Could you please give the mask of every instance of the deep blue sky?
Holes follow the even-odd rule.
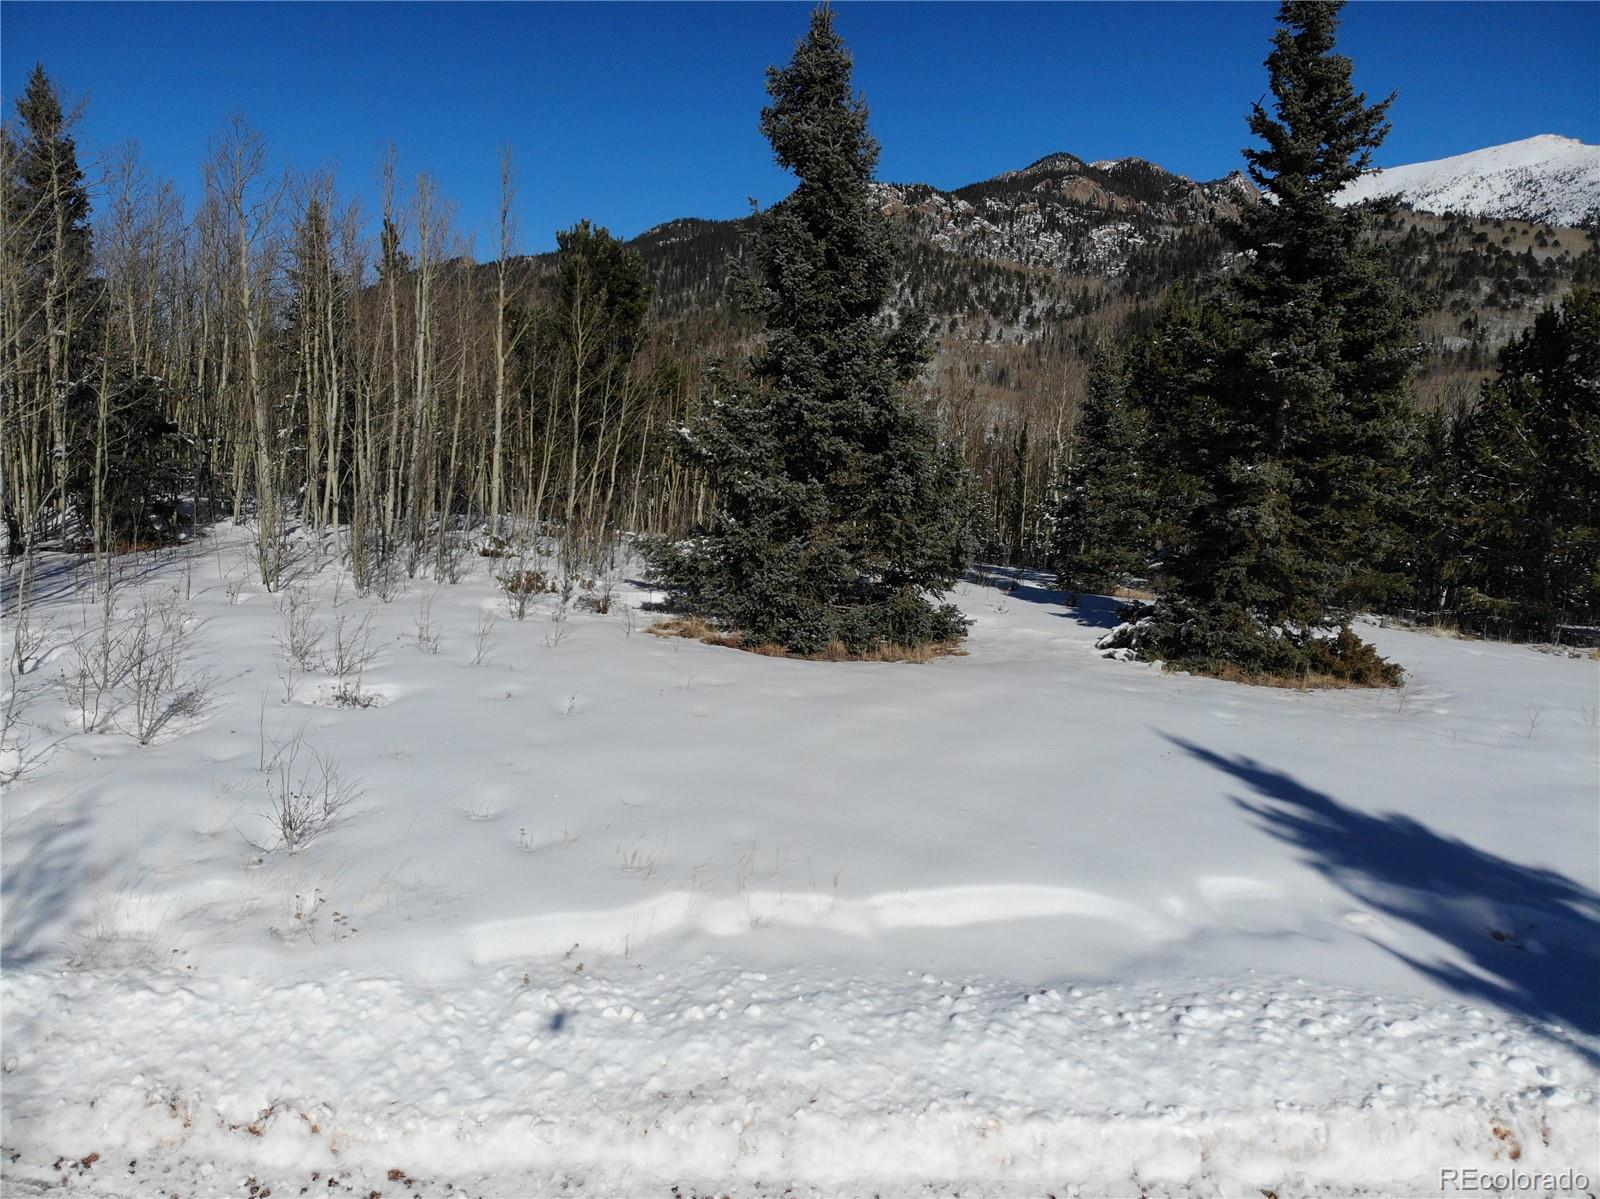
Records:
[[[383,143],[397,143],[402,173],[431,172],[484,257],[492,254],[498,145],[510,142],[518,160],[521,249],[551,248],[554,230],[587,216],[628,237],[675,215],[734,216],[788,191],[757,128],[766,65],[785,61],[807,22],[808,4],[66,4],[0,4],[0,78],[7,112],[36,59],[88,109],[78,137],[85,157],[136,138],[148,163],[196,200],[207,139],[229,114],[243,111],[264,134],[279,166],[335,168],[342,188],[369,200]],[[1136,154],[1196,178],[1219,177],[1238,166],[1247,104],[1262,94],[1274,8],[1266,4],[843,4],[837,10],[883,150],[880,177],[955,187],[1065,149],[1089,159]],[[1393,133],[1377,158],[1381,165],[1438,157],[1547,132],[1600,143],[1600,3],[1378,3],[1347,8],[1340,48],[1356,59],[1358,84],[1374,96],[1398,89]]]

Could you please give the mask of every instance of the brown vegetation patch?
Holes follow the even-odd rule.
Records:
[[[1344,689],[1397,685],[1390,683],[1361,683],[1340,675],[1321,672],[1305,672],[1298,674],[1280,674],[1247,670],[1232,663],[1220,663],[1209,669],[1191,669],[1174,666],[1166,668],[1176,673],[1193,673],[1223,681],[1253,686],[1261,686],[1300,691],[1327,689]]]
[[[557,589],[555,583],[542,571],[527,569],[497,577],[501,587],[510,596],[530,596],[554,593]]]
[[[653,624],[646,631],[655,636],[691,639],[715,646],[742,650],[763,656],[829,662],[900,662],[923,663],[945,656],[963,656],[965,652],[956,641],[933,642],[915,646],[886,644],[860,651],[852,651],[841,642],[832,642],[819,653],[807,655],[794,653],[782,646],[772,642],[747,644],[739,631],[724,631],[695,615],[673,617]]]
[[[1381,657],[1374,646],[1361,640],[1349,627],[1344,627],[1332,638],[1308,640],[1301,648],[1299,666],[1281,670],[1249,668],[1223,660],[1189,666],[1190,671],[1231,682],[1298,690],[1398,687],[1404,683],[1404,671],[1400,666]]]
[[[730,648],[744,648],[739,633],[725,633],[697,616],[679,616],[658,622],[648,627],[646,631],[654,636],[683,638]]]

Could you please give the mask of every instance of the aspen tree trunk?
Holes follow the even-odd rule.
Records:
[[[609,525],[613,518],[613,506],[616,489],[618,464],[626,431],[630,397],[633,386],[632,370],[628,370],[622,379],[621,406],[617,421],[617,427],[613,442],[603,503],[601,509],[603,520]]]
[[[52,154],[49,191],[53,220],[53,233],[50,264],[44,297],[54,489],[59,508],[60,534],[66,536],[69,503],[66,486],[68,455],[66,431],[66,397],[74,313],[67,281],[66,244],[69,227],[66,196],[67,182],[61,176],[61,162]]]
[[[495,335],[495,385],[489,497],[489,526],[491,534],[498,535],[500,531],[502,492],[503,438],[506,389],[507,346],[506,342],[507,274],[512,243],[511,211],[514,194],[511,151],[508,146],[501,153],[501,196],[499,220],[499,253],[497,259],[497,281]]]
[[[533,493],[533,501],[529,513],[530,523],[536,531],[543,512],[543,506],[552,464],[555,431],[556,383],[558,376],[552,374],[547,391],[547,419],[545,423],[541,464],[537,485]],[[530,402],[533,398],[534,390],[530,384]]]
[[[432,457],[431,447],[424,444],[424,431],[430,382],[428,370],[429,327],[431,314],[433,193],[431,181],[426,175],[418,178],[416,205],[418,226],[417,257],[414,267],[414,323],[412,357],[412,384],[413,402],[411,415],[409,496],[411,559],[413,563],[426,551],[426,533],[423,506],[427,492],[428,472]]]
[[[337,529],[341,522],[340,499],[340,465],[343,449],[344,422],[341,408],[345,382],[342,371],[342,348],[337,329],[336,291],[330,259],[330,285],[326,291],[319,316],[327,357],[327,388],[325,398],[326,456],[324,464],[325,483],[320,521],[323,528]],[[359,286],[359,272],[354,283]]]
[[[394,262],[385,262],[389,324],[391,402],[388,439],[384,449],[386,462],[382,534],[385,556],[396,535],[397,496],[400,489],[399,466],[402,455],[400,444],[400,419],[404,404],[402,388],[403,370],[399,319],[398,268]],[[392,145],[387,152],[384,164],[384,225],[398,240],[398,227],[395,222],[395,152]]]
[[[440,533],[437,544],[436,579],[443,581],[452,503],[456,485],[462,417],[466,406],[466,357],[464,347],[458,366],[455,410],[453,414],[448,464],[441,486],[438,507],[440,526]]]

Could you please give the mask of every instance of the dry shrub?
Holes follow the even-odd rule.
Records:
[[[690,615],[671,618],[651,625],[646,631],[655,636],[681,638],[700,641],[708,644],[731,648],[744,648],[741,636],[737,633],[725,633],[699,617]]]
[[[557,589],[554,583],[546,576],[545,572],[531,569],[524,569],[500,576],[498,580],[503,590],[510,596],[533,596],[554,593]]]
[[[1341,676],[1325,673],[1279,674],[1251,671],[1232,663],[1223,662],[1208,670],[1192,672],[1223,681],[1253,686],[1262,686],[1301,691],[1325,689],[1346,689],[1363,686]],[[1172,667],[1173,672],[1183,672],[1180,668]]]
[[[506,597],[506,604],[511,615],[519,621],[524,620],[533,601],[539,596],[555,592],[557,588],[555,584],[543,571],[519,568],[497,578]]]
[[[614,580],[608,579],[598,583],[593,580],[581,580],[580,585],[585,593],[577,601],[579,606],[600,615],[610,614],[615,602],[616,585]]]
[[[117,556],[145,553],[169,548],[173,541],[160,539],[136,539],[120,538],[108,543],[107,552]],[[91,552],[92,544],[84,546],[85,552]]]
[[[1347,685],[1355,687],[1397,687],[1403,682],[1404,672],[1402,668],[1379,655],[1375,646],[1360,639],[1348,626],[1343,626],[1333,639],[1314,639],[1306,644],[1305,650],[1309,665],[1308,674],[1325,674],[1348,681]]]
[[[1299,690],[1395,687],[1404,683],[1404,671],[1400,666],[1381,657],[1374,646],[1360,638],[1346,625],[1332,638],[1310,638],[1300,647],[1298,667],[1276,671],[1250,669],[1222,660],[1194,672],[1226,681]]]
[[[699,617],[690,615],[670,618],[650,626],[647,631],[655,636],[685,638],[721,647],[739,649],[763,656],[827,662],[900,662],[923,663],[945,656],[962,656],[965,652],[957,641],[943,641],[911,646],[885,644],[861,651],[851,651],[842,641],[833,641],[819,653],[810,655],[797,654],[776,643],[745,644],[741,633],[721,630]]]
[[[809,656],[810,660],[837,662],[852,661],[925,663],[944,656],[961,656],[965,654],[956,641],[929,642],[911,646],[889,643],[858,651],[852,651],[839,641],[832,641],[821,653]]]
[[[516,556],[518,551],[513,547],[508,539],[499,535],[492,535],[487,542],[477,549],[480,556],[493,559],[510,558]]]

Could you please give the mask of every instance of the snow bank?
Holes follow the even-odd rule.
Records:
[[[365,1193],[397,1169],[424,1191],[509,1196],[568,1191],[623,1194],[800,1183],[821,1193],[978,1188],[979,1194],[1034,1193],[1075,1184],[1093,1193],[1124,1194],[1135,1183],[1173,1188],[1229,1183],[1301,1193],[1437,1187],[1437,1168],[1565,1170],[1593,1160],[1593,1096],[1583,1055],[1471,1008],[1382,999],[1297,980],[1197,980],[1179,992],[1140,986],[1019,988],[1008,981],[789,969],[750,972],[705,959],[661,973],[616,961],[499,971],[465,987],[429,987],[341,972],[320,982],[268,987],[244,981],[14,979],[6,1008],[28,1045],[7,1069],[32,1081],[7,1107],[6,1144],[32,1150],[43,1132],[56,1154],[101,1158],[75,1185],[199,1187],[205,1193],[237,1193],[246,1179],[291,1195],[317,1171]],[[50,1179],[46,1154],[33,1152],[13,1177]]]

